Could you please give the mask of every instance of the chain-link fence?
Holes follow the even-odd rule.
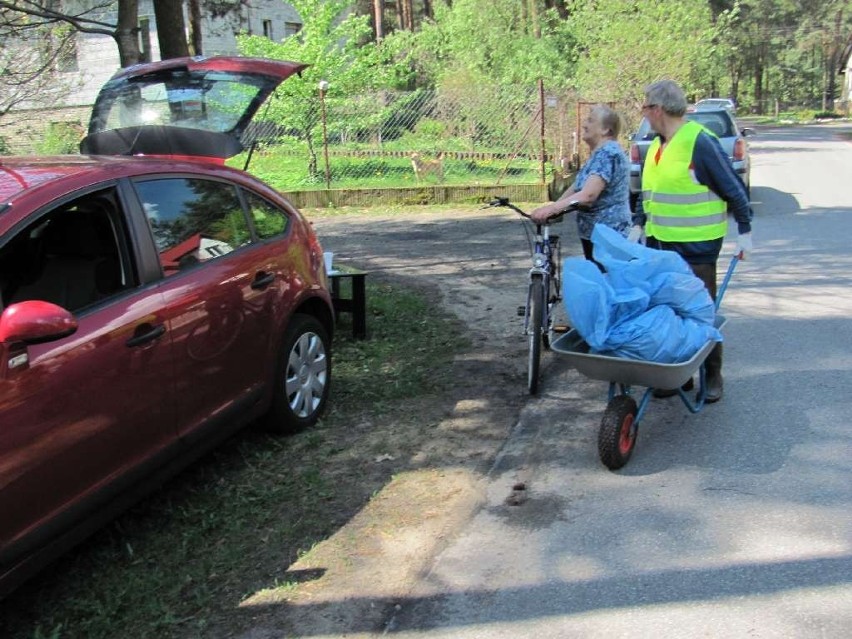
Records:
[[[531,87],[461,86],[440,91],[384,92],[343,97],[318,93],[308,100],[289,100],[284,108],[267,110],[276,117],[257,117],[242,139],[248,151],[231,163],[247,169],[284,192],[332,189],[374,189],[425,186],[506,186],[516,184],[558,184],[586,159],[589,151],[580,138],[581,123],[594,103],[582,100],[570,91],[556,91],[540,85]],[[82,113],[34,112],[21,113],[17,123],[2,130],[17,133],[10,138],[17,143],[11,152],[60,153],[75,149],[83,126],[65,122],[72,115],[83,121]],[[69,150],[47,142],[67,141],[57,133],[70,131],[76,135]]]
[[[545,184],[577,167],[588,152],[580,139],[580,124],[592,103],[578,101],[575,95],[545,91],[540,87],[505,89],[494,87],[466,87],[442,91],[387,92],[346,98],[316,95],[316,104],[305,105],[298,119],[302,126],[290,126],[281,120],[260,122],[250,129],[244,142],[253,147],[249,161],[250,171],[284,190],[408,187],[422,185],[474,185]]]

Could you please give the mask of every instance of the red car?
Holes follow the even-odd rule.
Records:
[[[277,192],[244,172],[224,166],[224,159],[243,149],[239,140],[254,112],[280,82],[303,67],[296,63],[225,57],[166,61],[123,70],[105,85],[96,103],[89,133],[80,146],[85,155],[42,158],[0,158],[0,573],[0,595],[117,514],[146,491],[249,422],[262,418],[274,429],[288,432],[316,422],[329,397],[333,311],[319,242],[301,214]]]

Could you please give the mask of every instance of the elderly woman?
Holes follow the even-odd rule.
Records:
[[[589,147],[591,154],[589,159],[579,171],[573,184],[557,201],[537,208],[531,214],[534,220],[541,222],[564,211],[570,203],[576,202],[590,207],[589,211],[578,211],[577,216],[578,231],[586,259],[592,260],[593,246],[590,238],[595,224],[602,223],[627,236],[631,226],[631,212],[629,206],[629,164],[627,156],[617,140],[621,125],[621,120],[617,112],[604,105],[597,105],[591,109],[582,126],[582,138]]]

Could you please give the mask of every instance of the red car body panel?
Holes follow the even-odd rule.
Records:
[[[247,58],[182,58],[133,67],[116,73],[98,97],[84,147],[99,155],[44,158],[0,158],[0,596],[170,475],[241,426],[281,403],[285,339],[291,319],[298,313],[300,334],[324,335],[327,346],[310,364],[320,366],[322,407],[327,397],[334,315],[319,242],[303,216],[277,192],[243,172],[224,166],[222,159],[241,149],[240,137],[255,112],[281,81],[306,67],[299,63]],[[173,200],[157,196],[168,183],[184,185],[185,199],[168,212]],[[276,417],[303,426],[320,416],[318,407],[306,418],[291,405],[291,413]],[[150,126],[145,108],[158,119]],[[216,206],[227,195],[229,208]]]
[[[244,173],[224,166],[143,158],[65,157],[0,160],[0,245],[42,211],[84,192],[108,187],[132,193],[134,180],[176,175],[223,181],[248,190],[287,212],[288,230],[279,238],[256,241],[197,268],[171,275],[164,273],[146,282],[141,264],[139,284],[119,298],[76,315],[77,328],[73,334],[41,344],[0,343],[0,541],[0,594],[4,579],[14,584],[20,561],[61,537],[63,529],[110,502],[120,490],[129,490],[151,468],[163,467],[227,419],[242,422],[266,411],[272,398],[271,378],[283,333],[292,314],[310,300],[318,303],[331,334],[333,311],[323,269],[321,246],[301,214],[272,189]],[[121,209],[129,227],[149,231],[132,196]],[[133,237],[133,259],[158,259],[150,237]],[[24,351],[27,364],[9,369],[7,363]],[[127,341],[150,334],[155,337],[130,348]],[[273,276],[266,286],[251,286],[265,273]]]
[[[161,298],[156,291],[147,291],[81,317],[75,334],[54,342],[29,346],[29,366],[12,370],[0,383],[0,413],[4,422],[0,432],[0,490],[3,516],[0,520],[0,546],[8,551],[26,534],[74,506],[107,481],[160,450],[175,438],[175,404],[170,372],[172,359],[170,339],[166,338],[132,350],[125,343],[137,327],[162,323]]]

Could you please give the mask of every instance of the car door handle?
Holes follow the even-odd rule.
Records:
[[[133,336],[126,341],[126,345],[129,347],[134,347],[146,344],[158,338],[164,334],[166,330],[165,325],[152,326],[149,324],[139,325],[135,331]]]
[[[251,284],[251,288],[256,290],[263,289],[267,287],[274,281],[275,277],[274,273],[266,273],[261,271],[257,273],[255,279]]]

